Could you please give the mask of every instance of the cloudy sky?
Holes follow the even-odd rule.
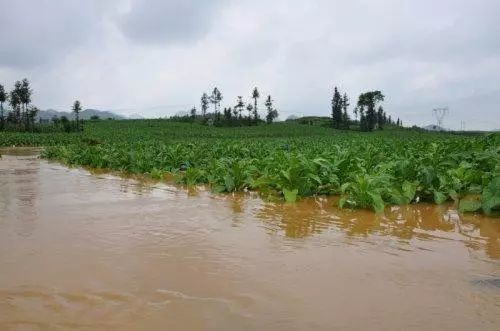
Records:
[[[365,90],[381,90],[386,96],[385,107],[387,112],[409,124],[423,125],[433,123],[432,107],[450,106],[450,114],[445,120],[445,126],[458,129],[464,120],[468,129],[500,129],[500,0],[353,0],[349,1],[319,0],[237,0],[79,0],[0,0],[0,83],[10,89],[15,80],[28,77],[35,88],[34,104],[44,109],[68,110],[75,99],[80,99],[86,108],[96,108],[126,114],[139,113],[147,117],[165,116],[198,105],[201,94],[217,85],[224,95],[223,106],[233,106],[238,95],[248,98],[253,87],[258,86],[262,94],[272,94],[283,119],[290,115],[328,115],[333,86],[337,85],[353,99]]]

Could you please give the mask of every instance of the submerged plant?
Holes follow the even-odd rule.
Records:
[[[278,123],[261,126],[234,128],[217,128],[195,124],[177,123],[160,120],[136,121],[99,121],[86,123],[82,135],[55,133],[40,134],[5,132],[0,133],[0,146],[45,146],[43,157],[58,160],[71,165],[79,165],[147,175],[160,180],[170,173],[179,182],[188,186],[207,184],[214,192],[230,192],[248,190],[256,190],[267,196],[274,196],[292,202],[303,197],[318,195],[341,195],[340,203],[341,207],[366,208],[381,212],[386,205],[405,204],[422,201],[437,203],[456,201],[462,211],[481,211],[487,214],[496,214],[499,208],[500,166],[500,134],[469,136],[435,133],[423,133],[404,130],[393,132],[389,130],[364,134],[354,132],[342,133],[327,128],[287,123]]]

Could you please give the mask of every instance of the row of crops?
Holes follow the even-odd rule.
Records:
[[[500,206],[500,136],[493,134],[470,137],[445,134],[422,133],[402,130],[373,133],[351,133],[335,132],[327,128],[311,127],[294,124],[278,124],[249,128],[219,128],[159,121],[110,121],[90,124],[83,134],[47,135],[11,134],[0,138],[0,145],[46,145],[44,157],[59,160],[70,165],[80,165],[148,175],[160,179],[173,176],[175,180],[188,186],[206,184],[215,192],[229,192],[255,189],[265,197],[277,197],[292,202],[301,197],[317,195],[340,195],[339,207],[370,208],[380,213],[386,205],[397,205],[425,201],[441,204],[449,199],[457,201],[462,211],[482,211],[487,214],[496,214]]]

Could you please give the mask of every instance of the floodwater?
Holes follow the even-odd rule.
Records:
[[[500,330],[500,221],[477,215],[461,216],[450,206],[419,205],[388,209],[383,217],[365,211],[338,211],[328,199],[311,199],[292,204],[266,202],[253,195],[215,195],[201,190],[197,192],[157,183],[146,183],[105,174],[98,175],[38,159],[31,150],[4,151],[0,164],[0,330],[455,330]]]

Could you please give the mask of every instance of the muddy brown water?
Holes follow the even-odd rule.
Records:
[[[389,208],[382,217],[367,211],[338,211],[329,199],[311,199],[292,204],[266,202],[253,195],[216,195],[203,191],[190,191],[163,184],[144,183],[105,174],[94,175],[83,169],[72,169],[37,158],[35,150],[2,150],[0,162],[0,330],[500,330],[500,220],[477,215],[460,216],[451,205],[438,206],[422,205]]]

